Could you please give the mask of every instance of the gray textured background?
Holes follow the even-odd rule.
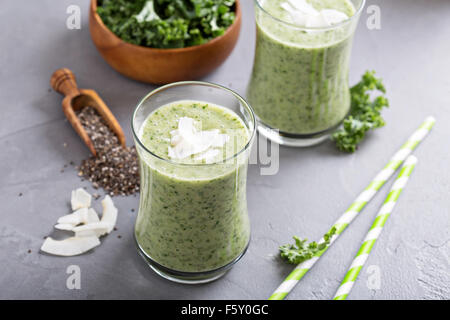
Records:
[[[88,1],[63,0],[17,1],[3,1],[0,13],[0,105],[0,298],[54,298],[247,299],[266,299],[292,268],[275,259],[278,245],[290,242],[293,234],[317,240],[344,210],[416,127],[431,113],[438,119],[435,130],[417,151],[419,164],[394,214],[389,221],[350,296],[354,299],[375,299],[450,298],[449,170],[450,40],[450,0],[372,0],[368,4],[379,4],[382,14],[382,29],[370,31],[366,28],[367,13],[363,14],[355,39],[351,71],[351,83],[355,83],[366,69],[374,69],[385,80],[391,105],[384,113],[388,126],[370,135],[357,153],[350,155],[338,153],[330,142],[308,149],[281,148],[280,172],[274,176],[261,176],[257,165],[249,167],[248,198],[253,236],[248,253],[223,279],[206,285],[188,286],[171,283],[159,277],[148,268],[135,250],[132,234],[138,203],[138,197],[115,198],[119,211],[118,230],[102,240],[102,245],[89,254],[68,258],[54,257],[38,253],[44,236],[51,234],[57,217],[69,213],[70,190],[90,184],[81,181],[71,166],[60,172],[71,160],[78,164],[89,153],[65,119],[60,106],[62,97],[49,89],[49,77],[55,69],[65,66],[75,71],[80,87],[95,89],[114,112],[126,132],[128,143],[132,143],[129,124],[132,110],[137,100],[155,87],[126,79],[114,71],[103,61],[90,39],[88,27]],[[289,299],[329,299],[334,294],[387,191],[390,182],[290,295]],[[244,94],[251,68],[254,40],[253,8],[250,0],[243,0],[244,23],[238,45],[226,63],[204,80],[220,83]],[[67,5],[76,3],[82,7],[82,30],[68,30],[65,25]],[[81,290],[66,290],[66,268],[72,264],[80,265],[82,274]],[[368,265],[377,265],[381,271],[381,289],[372,291],[366,286]]]

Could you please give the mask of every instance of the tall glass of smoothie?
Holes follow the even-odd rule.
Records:
[[[158,274],[170,280],[183,283],[203,283],[217,279],[233,266],[244,254],[249,244],[250,229],[246,197],[246,186],[248,159],[256,128],[254,112],[244,99],[232,91],[218,85],[202,82],[180,82],[160,87],[143,98],[134,111],[132,122],[132,129],[140,160],[141,190],[139,211],[135,226],[135,237],[139,253]]]
[[[310,146],[324,141],[342,122],[350,110],[350,97],[348,79],[350,57],[353,37],[365,0],[255,0],[255,15],[257,30],[257,36],[253,71],[247,91],[247,99],[254,109],[258,120],[258,130],[264,135],[277,143],[292,146]]]

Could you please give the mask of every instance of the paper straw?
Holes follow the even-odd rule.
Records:
[[[332,226],[327,233],[331,231],[334,226],[336,228],[336,232],[330,240],[330,244],[324,249],[320,251],[312,258],[299,264],[288,276],[283,282],[273,293],[268,300],[283,300],[295,286],[319,259],[353,220],[378,191],[400,166],[403,162],[427,135],[435,123],[435,119],[429,116],[409,138],[405,144],[397,151],[387,164],[370,183],[366,188],[356,199],[337,221]],[[324,243],[323,237],[318,243]]]
[[[411,174],[417,162],[417,158],[414,156],[409,156],[406,160],[391,189],[387,197],[379,211],[360,248],[350,267],[343,280],[334,297],[334,300],[345,300],[350,292],[371,251],[383,228],[388,218],[392,212],[402,191],[406,185]]]

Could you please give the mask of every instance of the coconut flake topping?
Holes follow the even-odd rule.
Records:
[[[305,0],[287,0],[287,2],[282,2],[281,7],[289,13],[293,23],[305,27],[326,27],[334,25],[346,20],[349,18],[346,14],[340,11],[333,9],[329,9],[317,10],[310,4]]]
[[[195,160],[204,161],[208,163],[213,162],[215,157],[220,153],[219,148],[223,147],[230,137],[225,134],[221,134],[219,130],[217,129],[206,131],[198,131],[194,125],[194,119],[187,117],[181,117],[178,122],[178,129],[171,131],[171,146],[168,147],[168,156],[172,159],[178,159],[176,160],[184,159],[193,155],[196,155]]]

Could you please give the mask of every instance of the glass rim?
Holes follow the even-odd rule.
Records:
[[[254,0],[256,5],[263,13],[267,15],[271,18],[276,21],[292,28],[304,31],[326,31],[335,29],[339,27],[344,26],[358,19],[364,7],[366,0],[362,0],[359,6],[356,10],[354,14],[348,19],[336,24],[330,26],[320,27],[303,27],[276,17],[267,11],[263,6],[261,2],[265,1],[267,0]]]
[[[240,95],[234,91],[222,85],[204,81],[180,81],[161,86],[153,90],[140,99],[133,112],[131,122],[131,127],[134,139],[139,145],[142,148],[151,155],[156,158],[172,165],[191,167],[199,167],[214,166],[224,164],[228,161],[238,157],[242,153],[251,147],[256,131],[256,118],[253,109],[247,101]],[[246,145],[233,155],[228,158],[212,163],[182,163],[161,157],[150,150],[144,145],[139,136],[134,125],[134,121],[137,112],[144,102],[152,96],[163,91],[175,87],[182,86],[186,86],[188,85],[193,85],[210,87],[225,91],[232,94],[238,101],[240,101],[249,112],[251,116],[252,124],[251,133],[247,142]]]

